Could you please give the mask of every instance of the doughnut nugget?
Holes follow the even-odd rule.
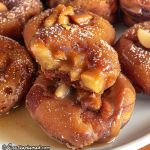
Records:
[[[52,26],[55,24],[69,24],[69,23],[78,25],[86,30],[90,31],[95,35],[95,39],[99,40],[100,38],[105,41],[109,43],[107,44],[113,45],[115,40],[115,31],[111,24],[106,20],[99,16],[85,10],[79,9],[74,8],[70,6],[69,7],[65,7],[65,6],[61,4],[56,7],[57,8],[47,10],[36,16],[30,19],[26,25],[23,32],[23,35],[26,46],[28,49],[28,45],[34,34],[40,29],[47,27]]]
[[[66,6],[72,6],[78,9],[83,9],[94,13],[102,17],[107,20],[111,23],[113,23],[117,20],[118,14],[117,15],[118,7],[118,0],[49,0],[47,1],[48,3],[48,7],[51,8],[55,7],[59,4],[62,4]]]
[[[0,0],[0,35],[6,36],[12,38],[16,40],[22,40],[23,38],[22,36],[23,28],[29,19],[35,15],[39,13],[43,10],[43,6],[40,0]]]
[[[138,93],[150,94],[150,41],[150,22],[143,22],[145,23],[140,23],[135,25],[127,30],[120,38],[117,42],[115,46],[115,49],[118,53],[119,59],[121,66],[122,70],[125,74],[131,81],[133,84],[135,88]]]
[[[2,36],[0,36],[0,115],[4,114],[9,113],[10,109],[17,105],[17,104],[23,97],[28,91],[31,86],[32,86],[32,82],[34,78],[36,69],[36,66],[34,62],[24,48],[24,47],[15,41],[9,38]]]
[[[150,1],[148,0],[118,0],[120,1],[120,5],[122,12],[122,20],[126,26],[130,27],[133,26],[133,25],[141,22],[150,21]]]
[[[107,142],[109,142],[119,134],[120,130],[129,120],[133,111],[135,100],[135,92],[133,87],[129,80],[122,74],[120,74],[116,81],[114,85],[104,92],[101,96],[98,94],[78,89],[75,89],[63,83],[60,83],[58,79],[51,80],[45,77],[43,73],[41,73],[30,90],[26,98],[26,106],[31,115],[49,135],[66,144],[70,148],[74,149],[81,148],[85,146],[89,145],[95,141],[100,140],[104,140]]]
[[[115,50],[105,42],[99,38],[99,40],[95,39],[95,35],[91,32],[84,29],[76,25],[56,24],[56,25],[43,29],[36,33],[33,37],[29,45],[29,50],[36,59],[36,60],[41,66],[43,72],[48,78],[52,79],[56,77],[61,79],[65,84],[70,85],[76,88],[80,88],[89,91],[99,93],[103,93],[103,91],[114,84],[120,72],[120,65],[118,60],[118,56]]]

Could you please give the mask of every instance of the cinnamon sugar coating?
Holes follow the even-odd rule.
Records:
[[[93,33],[80,27],[76,25],[60,25],[56,24],[56,25],[43,29],[36,33],[31,41],[29,45],[29,49],[32,53],[38,62],[40,64],[45,75],[50,78],[56,77],[60,78],[63,82],[76,88],[80,88],[91,91],[95,91],[97,93],[103,93],[104,90],[113,85],[120,72],[120,67],[117,54],[115,50],[105,42],[101,39],[97,39]]]
[[[117,20],[118,14],[117,15],[118,5],[118,1],[116,0],[72,0],[74,1],[70,0],[69,1],[67,0],[47,0],[48,4],[49,9],[50,8],[53,8],[57,6],[58,4],[62,4],[66,6],[72,6],[78,9],[83,9],[94,13],[102,17],[107,20],[111,23],[113,23]]]
[[[0,2],[6,6],[8,10],[3,12],[0,7],[0,35],[6,36],[12,38],[16,40],[22,40],[22,34],[23,28],[29,19],[35,15],[39,13],[43,10],[43,6],[40,0],[0,0]]]
[[[0,83],[0,115],[9,112],[12,107],[14,107],[28,91],[32,84],[32,82],[34,78],[36,69],[36,65],[35,64],[29,55],[26,51],[23,46],[20,45],[20,44],[13,40],[3,36],[0,36]]]
[[[135,25],[127,30],[121,37],[117,42],[115,46],[115,49],[118,53],[119,58],[122,70],[131,81],[136,89],[137,92],[140,93],[150,94],[150,49],[145,47],[140,43],[137,32],[139,28],[148,32],[149,34],[150,32],[150,22],[143,22],[145,23],[140,23]]]
[[[74,149],[89,145],[95,141],[99,139],[111,140],[119,134],[120,130],[129,120],[133,111],[135,100],[135,92],[129,80],[121,73],[112,87],[105,91],[101,98],[93,93],[88,92],[83,90],[78,90],[71,87],[67,94],[59,98],[55,95],[56,91],[61,84],[57,79],[51,80],[45,77],[44,74],[40,74],[39,76],[30,90],[26,98],[26,106],[31,115],[42,127],[49,135],[66,144],[70,148]],[[90,109],[83,104],[90,102],[96,107],[99,106],[98,110]],[[91,99],[91,101],[88,100]]]

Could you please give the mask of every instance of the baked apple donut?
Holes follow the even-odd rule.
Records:
[[[8,113],[11,108],[15,106],[20,99],[24,96],[31,86],[35,75],[36,67],[35,63],[33,61],[29,55],[26,51],[23,46],[20,45],[20,44],[13,40],[3,36],[0,36],[0,115]]]
[[[23,35],[26,46],[27,47],[34,34],[40,29],[51,26],[57,23],[60,24],[66,24],[70,23],[72,24],[76,24],[85,29],[92,32],[95,36],[95,38],[99,39],[100,38],[109,43],[107,44],[113,45],[115,40],[115,31],[109,22],[99,16],[87,11],[78,9],[75,9],[71,7],[66,7],[63,5],[58,5],[57,7],[53,9],[47,10],[36,16],[30,19],[28,23],[26,25],[23,32]]]
[[[122,19],[125,25],[130,27],[137,23],[143,22],[145,21],[149,21],[150,19],[150,1],[148,0],[120,0],[120,6],[123,13],[122,14]]]
[[[29,49],[38,62],[41,66],[42,70],[47,77],[52,79],[56,77],[61,79],[65,83],[74,87],[96,92],[97,93],[103,93],[104,90],[113,85],[120,72],[120,65],[118,60],[118,56],[115,50],[105,42],[100,39],[98,41],[96,36],[91,32],[87,30],[76,25],[56,24],[56,25],[41,30],[34,35],[29,45]]]
[[[39,13],[43,10],[43,6],[40,0],[0,0],[0,35],[3,35],[12,38],[16,40],[21,40],[22,38],[22,34],[24,25],[25,25],[30,18]]]
[[[40,74],[39,76],[30,90],[26,98],[26,106],[31,115],[43,128],[49,135],[66,144],[70,148],[74,149],[89,145],[98,139],[102,139],[108,142],[114,138],[119,134],[120,130],[129,120],[132,114],[134,108],[135,98],[135,92],[133,87],[129,80],[121,73],[112,87],[110,87],[100,98],[100,95],[82,90],[72,88],[65,84],[58,81],[58,79],[51,80],[45,77],[44,74]]]
[[[66,6],[72,6],[78,9],[81,9],[89,11],[94,13],[102,17],[107,20],[111,23],[114,23],[117,19],[118,4],[118,0],[48,0],[47,3],[48,1],[48,6],[49,8],[53,8],[57,6],[58,4],[62,4]]]
[[[121,37],[118,41],[115,46],[115,48],[118,53],[119,58],[121,65],[122,70],[131,81],[135,87],[137,91],[137,92],[141,92],[146,94],[150,94],[150,43],[150,31],[149,33],[150,27],[150,22],[146,22],[142,23],[135,25],[127,30]]]

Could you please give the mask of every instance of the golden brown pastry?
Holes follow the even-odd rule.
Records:
[[[81,9],[89,11],[94,13],[102,17],[107,20],[111,23],[114,23],[117,19],[118,15],[117,17],[118,4],[118,0],[48,0],[47,3],[48,1],[48,6],[49,8],[53,8],[57,6],[58,4],[62,4],[66,6],[72,6],[78,9]]]
[[[14,107],[17,103],[17,102],[21,100],[21,99],[27,92],[31,86],[35,75],[36,66],[35,64],[29,55],[26,51],[23,46],[20,45],[20,44],[13,40],[3,36],[0,36],[0,115],[3,114],[8,113],[12,107]]]
[[[30,90],[26,98],[26,106],[31,115],[49,135],[66,144],[70,148],[74,149],[89,145],[95,141],[99,139],[103,139],[107,142],[115,137],[119,134],[120,130],[129,120],[133,111],[135,100],[135,92],[133,87],[129,80],[122,74],[120,74],[115,83],[115,84],[103,93],[102,97],[98,94],[93,93],[82,90],[78,90],[58,81],[58,79],[51,80],[45,77],[44,74],[40,74],[39,76]]]
[[[25,25],[30,18],[39,13],[43,10],[43,6],[40,0],[0,0],[0,35],[2,35],[10,37],[16,40],[21,40],[22,38],[22,33],[24,25]]]
[[[146,94],[150,94],[150,41],[150,31],[149,33],[150,27],[150,22],[145,22],[143,23],[137,24],[127,30],[121,37],[118,41],[115,46],[115,48],[118,53],[119,58],[121,65],[122,70],[131,81],[135,87],[137,91],[137,92],[141,92]]]
[[[75,9],[71,7],[66,7],[62,5],[58,5],[57,7],[53,9],[47,10],[29,20],[29,21],[26,25],[23,32],[23,35],[26,46],[27,47],[34,34],[40,29],[51,26],[55,24],[69,24],[67,23],[76,24],[80,26],[80,27],[92,32],[95,36],[95,37],[98,41],[100,38],[107,42],[109,43],[107,44],[113,45],[115,40],[115,31],[108,21],[107,21],[101,17],[99,17],[99,16],[87,11],[79,9]]]
[[[97,39],[93,33],[87,30],[76,25],[56,24],[56,25],[41,30],[34,35],[29,45],[29,51],[31,51],[36,60],[41,66],[44,73],[47,77],[52,79],[56,77],[61,79],[65,83],[74,87],[96,92],[97,93],[103,93],[104,90],[113,85],[120,72],[120,65],[118,60],[118,56],[115,50],[105,42],[101,39]]]
[[[135,24],[146,21],[149,21],[150,19],[150,1],[148,0],[120,0],[120,5],[122,12],[122,19],[125,25],[130,27],[134,25]]]

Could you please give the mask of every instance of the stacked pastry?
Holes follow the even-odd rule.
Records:
[[[135,92],[133,87],[129,80],[120,72],[120,66],[117,53],[109,44],[113,45],[115,34],[114,30],[108,22],[100,17],[90,12],[83,10],[75,9],[70,6],[66,7],[62,5],[59,5],[55,8],[44,12],[30,20],[27,24],[24,30],[24,38],[28,50],[40,65],[41,69],[39,76],[30,90],[26,98],[26,106],[31,115],[42,127],[49,135],[66,144],[70,148],[74,149],[89,145],[95,141],[100,139],[104,139],[109,142],[117,136],[120,130],[129,120],[133,111],[135,100]],[[33,33],[31,29],[35,29]],[[29,42],[28,38],[32,40]],[[31,33],[28,35],[25,33]]]

